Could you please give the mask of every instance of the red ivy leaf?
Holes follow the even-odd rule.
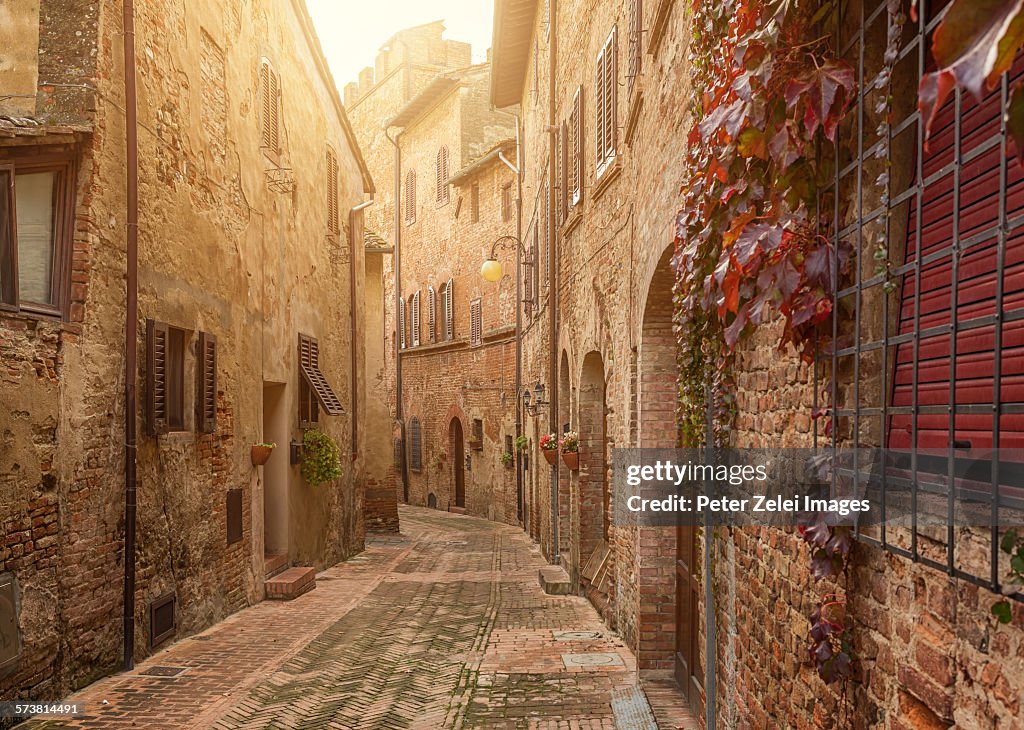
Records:
[[[1018,82],[1012,89],[1006,113],[1007,130],[1016,147],[1018,162],[1024,166],[1024,82]]]
[[[1013,37],[1009,32],[1012,27],[1017,38],[1016,47],[1020,46],[1021,29],[1017,17],[1024,6],[1024,0],[954,0],[935,33],[931,51],[940,69],[951,71],[958,82],[980,100],[986,80],[991,88],[996,78],[1009,67],[1016,52],[1016,48],[1009,52],[1003,45],[1003,39],[1010,38],[1010,45]]]
[[[921,116],[925,121],[924,137],[925,141],[925,150],[928,151],[928,142],[932,124],[938,111],[942,106],[945,100],[954,87],[956,82],[954,74],[949,69],[937,72],[929,73],[922,77],[919,87],[918,96],[918,105]]]

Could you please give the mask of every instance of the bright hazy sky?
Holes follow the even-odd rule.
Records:
[[[307,4],[339,91],[350,81],[355,81],[361,68],[373,66],[378,49],[396,32],[405,28],[442,19],[446,27],[444,38],[472,43],[474,62],[484,60],[491,40],[493,0],[307,0]]]

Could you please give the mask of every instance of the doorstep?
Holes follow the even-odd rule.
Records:
[[[314,567],[293,567],[285,570],[272,578],[265,581],[266,598],[274,600],[291,600],[315,588],[316,584],[315,577],[316,572]]]

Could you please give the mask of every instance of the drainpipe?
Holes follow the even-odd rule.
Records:
[[[401,153],[399,144],[400,132],[392,139],[386,127],[384,131],[385,136],[394,147],[393,177],[394,201],[393,223],[394,227],[393,245],[394,251],[393,264],[395,318],[396,329],[395,348],[396,388],[396,419],[399,424],[401,441],[403,446],[400,465],[404,502],[409,503],[409,485],[408,470],[405,457],[405,428],[402,395],[402,362],[401,335],[398,331],[399,315],[402,305],[400,272],[402,219],[401,214]]]
[[[548,240],[547,245],[549,280],[548,286],[549,385],[550,389],[549,408],[550,433],[559,433],[558,414],[559,395],[557,303],[558,277],[555,226],[549,224],[546,233]],[[557,61],[557,0],[550,0],[549,16],[549,132],[555,124],[555,104],[556,88],[555,73]],[[559,471],[557,462],[550,467],[552,537],[552,564],[560,565],[559,532]],[[548,221],[553,223],[556,219],[554,208],[554,186],[561,183],[555,179],[555,160],[549,160],[548,170],[549,180],[549,196],[545,203],[548,207]],[[549,149],[557,150],[557,145],[549,144]]]
[[[350,383],[351,455],[352,461],[356,460],[358,453],[358,442],[359,404],[357,387],[358,373],[358,360],[357,345],[358,341],[357,293],[356,280],[357,276],[356,259],[356,246],[361,245],[360,236],[356,234],[356,223],[362,219],[358,214],[373,204],[374,200],[371,193],[371,199],[352,207],[349,214],[350,258],[350,300],[351,362]]]
[[[503,151],[499,150],[498,157],[516,176],[517,186],[516,215],[516,312],[515,389],[516,419],[515,430],[517,439],[523,435],[523,418],[521,397],[522,381],[522,283],[521,278],[523,245],[522,240],[522,166],[520,136],[520,116],[514,113],[516,128],[516,164],[512,164],[505,156]],[[524,531],[528,533],[530,528],[525,501],[525,494],[523,482],[522,463],[521,458],[516,473],[517,503],[517,518],[522,522]]]
[[[134,15],[133,0],[123,0],[123,31],[126,144],[126,282],[125,349],[125,523],[124,556],[123,635],[123,668],[127,671],[134,667],[135,562],[136,540],[136,497],[137,485],[136,462],[137,451],[136,410],[138,288],[138,165],[137,110]]]

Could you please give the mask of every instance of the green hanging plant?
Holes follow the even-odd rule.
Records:
[[[342,476],[340,450],[337,444],[330,436],[323,432],[315,429],[309,429],[304,432],[301,466],[301,476],[309,485],[318,485],[334,481]]]

